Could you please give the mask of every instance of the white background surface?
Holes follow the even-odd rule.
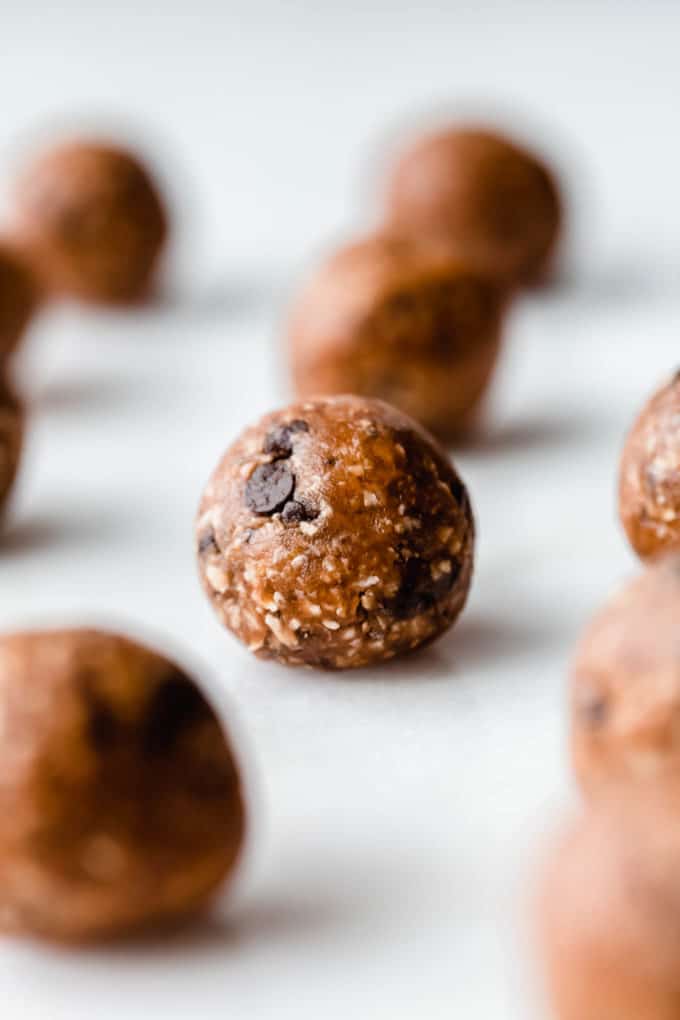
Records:
[[[538,836],[570,798],[564,744],[564,684],[569,650],[589,612],[633,565],[615,521],[613,489],[621,437],[642,400],[678,359],[679,148],[677,138],[679,8],[664,2],[466,3],[323,2],[47,3],[3,3],[0,19],[0,141],[3,176],[26,138],[78,117],[145,142],[177,203],[178,223],[172,279],[162,306],[140,313],[112,315],[57,309],[37,322],[21,369],[33,415],[19,494],[0,546],[0,626],[53,622],[112,621],[177,650],[223,695],[245,760],[254,804],[250,850],[236,889],[214,919],[173,941],[76,954],[12,943],[0,947],[0,997],[3,1020],[225,1017],[264,1020],[513,1020],[534,1017],[524,935],[524,901]],[[458,628],[426,653],[379,672],[339,676],[299,674],[253,660],[221,631],[198,589],[193,562],[191,521],[202,485],[221,451],[246,421],[287,398],[278,344],[284,295],[311,254],[361,223],[371,205],[370,166],[398,125],[437,105],[461,103],[488,109],[542,141],[563,168],[576,222],[562,285],[515,307],[484,435],[455,456],[470,487],[480,527],[474,593]]]

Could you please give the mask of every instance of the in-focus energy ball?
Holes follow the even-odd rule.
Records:
[[[123,637],[97,631],[67,630],[20,633],[0,638],[0,775],[0,923],[7,930],[55,939],[79,941],[120,936],[136,930],[176,922],[205,905],[234,869],[244,834],[244,806],[237,767],[223,728],[203,694],[183,670],[166,658]]]
[[[495,132],[476,127],[452,126],[419,139],[398,158],[388,182],[386,221],[389,229],[415,236],[433,235],[445,238],[471,266],[517,283],[538,282],[548,274],[558,242],[562,219],[562,205],[557,184],[551,172],[538,157]]]
[[[379,663],[431,641],[453,624],[465,603],[472,575],[474,527],[467,491],[447,456],[415,421],[383,402],[352,396],[338,396],[304,401],[268,415],[244,432],[226,452],[203,494],[197,521],[197,555],[202,583],[221,621],[255,653],[286,663],[340,669]]]
[[[47,288],[55,292],[98,303],[128,303],[138,301],[148,296],[168,231],[166,210],[158,189],[149,172],[133,154],[115,146],[92,141],[73,141],[46,151],[25,168],[16,189],[18,235],[30,251],[35,264]]]
[[[377,235],[343,248],[319,268],[304,287],[292,310],[289,329],[290,362],[298,396],[352,393],[386,400],[410,415],[443,440],[453,438],[471,423],[489,384],[499,353],[507,294],[505,287],[476,271],[442,244]]]
[[[621,520],[632,547],[641,558],[652,558],[670,550],[680,550],[680,428],[680,373],[677,374],[660,388],[643,408],[626,441],[621,459],[619,489],[619,511]]]

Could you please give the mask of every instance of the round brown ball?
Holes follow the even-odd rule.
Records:
[[[680,372],[656,392],[642,410],[626,440],[621,460],[619,487],[619,511],[621,520],[632,547],[641,558],[651,558],[670,550],[680,550],[680,433],[678,429],[680,414]]]
[[[16,349],[39,303],[40,296],[37,281],[25,256],[15,247],[6,242],[0,241],[0,371],[3,364]]]
[[[0,378],[0,515],[6,507],[18,471],[23,443],[23,413],[21,405],[5,381]]]
[[[451,127],[420,139],[404,152],[394,167],[387,189],[387,221],[390,228],[418,236],[431,234],[444,237],[472,264],[486,272],[524,283],[536,282],[547,275],[556,249],[562,218],[560,194],[553,175],[535,155],[498,134],[475,127]]]
[[[27,167],[17,186],[17,214],[19,235],[28,247],[47,287],[55,292],[98,303],[134,303],[147,296],[167,234],[167,218],[163,202],[149,173],[134,155],[120,148],[94,142],[72,142],[47,151]]]
[[[571,691],[572,713],[572,751],[575,770],[584,789],[592,794],[619,784],[627,785],[638,780],[655,782],[666,776],[680,777],[680,641],[677,634],[680,617],[680,556],[673,555],[651,566],[607,603],[586,631],[573,663]]]
[[[305,287],[292,312],[290,327],[290,357],[297,395],[354,393],[383,399],[402,409],[443,439],[452,438],[469,424],[488,386],[499,353],[506,292],[499,284],[475,272],[442,245],[377,235],[341,249],[320,268]]]
[[[244,833],[244,808],[235,760],[219,721],[203,695],[182,669],[162,656],[123,637],[91,630],[17,633],[0,639],[0,714],[3,736],[0,748],[0,920],[6,929],[61,940],[88,940],[118,936],[140,929],[175,922],[205,905],[235,866]]]
[[[655,790],[631,790],[625,797],[605,801],[574,823],[554,849],[544,876],[539,900],[541,949],[555,1020],[678,1020],[680,1016],[680,822],[675,793],[662,788]]]
[[[431,641],[453,624],[465,603],[472,575],[474,526],[466,489],[444,452],[413,420],[383,402],[341,395],[302,402],[265,416],[228,449],[205,490],[197,520],[197,553],[202,583],[221,621],[255,653],[288,664],[340,669],[379,663]]]

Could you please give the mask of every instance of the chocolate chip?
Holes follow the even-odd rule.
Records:
[[[455,476],[453,481],[449,482],[449,487],[452,496],[457,505],[461,508],[467,501],[467,494],[465,486],[459,477]]]
[[[284,507],[281,516],[285,522],[290,523],[305,521],[311,521],[315,519],[319,516],[319,510],[303,501],[295,500],[289,500]]]
[[[260,515],[270,515],[281,509],[293,494],[295,486],[295,477],[284,463],[278,461],[258,466],[248,480],[245,487],[245,502],[250,510]]]
[[[401,567],[401,583],[396,596],[387,603],[386,607],[399,619],[408,619],[432,608],[451,591],[460,573],[461,567],[459,561],[451,560],[451,572],[441,574],[435,581],[432,577],[429,561],[416,557],[410,557]]]
[[[424,612],[435,603],[434,583],[430,573],[429,563],[417,557],[412,557],[405,562],[401,569],[401,580],[400,587],[395,597],[389,601],[388,607],[397,618],[406,619]]]
[[[111,747],[116,740],[119,733],[119,722],[109,705],[102,701],[93,697],[90,703],[88,717],[88,734],[91,743],[96,750],[103,751]]]
[[[424,454],[422,443],[418,439],[415,433],[405,429],[394,429],[393,434],[395,442],[404,450],[405,465],[410,476],[418,489],[424,488],[430,485],[433,479],[433,470],[434,466]]]
[[[284,458],[292,455],[293,445],[293,434],[300,432],[309,432],[309,427],[306,421],[297,419],[284,425],[278,426],[269,432],[265,438],[263,448],[264,452],[279,458]]]
[[[111,705],[98,692],[98,683],[99,677],[96,669],[83,665],[78,671],[77,681],[83,702],[86,706],[87,714],[86,719],[87,735],[91,744],[96,751],[103,751],[109,748],[118,738],[121,728],[121,723]]]
[[[199,538],[198,547],[199,554],[204,554],[209,551],[212,552],[219,552],[219,548],[216,542],[214,532],[212,528],[210,528]]]
[[[399,477],[393,478],[387,483],[387,493],[392,500],[398,503],[402,503],[402,494],[405,487],[403,479],[400,475]]]
[[[605,722],[609,712],[607,700],[604,696],[597,694],[593,692],[589,692],[579,699],[577,707],[578,713],[585,725],[591,729],[599,729]]]
[[[153,695],[142,723],[142,744],[144,752],[149,755],[159,755],[169,752],[182,733],[200,722],[213,720],[212,710],[198,688],[188,680],[180,670],[173,670],[159,685]]]

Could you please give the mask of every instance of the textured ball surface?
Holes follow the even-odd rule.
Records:
[[[472,576],[474,525],[466,489],[448,459],[432,438],[407,416],[380,401],[346,396],[307,400],[263,417],[229,448],[213,474],[202,499],[197,520],[197,554],[202,583],[222,622],[255,653],[287,663],[338,669],[375,664],[415,648],[443,633],[455,621],[465,602]]]
[[[651,558],[670,550],[680,550],[680,432],[677,425],[680,420],[680,372],[657,391],[642,410],[626,441],[621,459],[619,489],[619,510],[622,523],[632,547],[641,558]]]

